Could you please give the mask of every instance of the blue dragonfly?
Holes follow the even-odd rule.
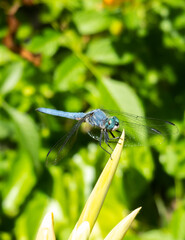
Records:
[[[177,132],[177,128],[175,124],[171,122],[163,120],[152,118],[147,118],[123,112],[110,111],[101,109],[96,109],[86,113],[80,112],[67,112],[53,109],[45,108],[38,108],[36,110],[42,113],[60,117],[76,120],[78,121],[73,127],[70,132],[58,141],[50,150],[47,155],[46,164],[55,164],[61,159],[62,155],[61,153],[64,147],[72,136],[79,128],[83,122],[88,123],[92,128],[87,132],[92,138],[98,141],[101,148],[105,151],[111,155],[112,154],[102,146],[103,142],[112,150],[110,144],[117,142],[120,136],[121,132],[124,127],[125,131],[125,141],[124,145],[129,146],[148,145],[148,139],[152,136],[160,136],[164,138],[168,135],[173,134]]]

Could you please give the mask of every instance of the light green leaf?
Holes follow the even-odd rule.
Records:
[[[140,211],[141,207],[139,208],[138,208],[133,211],[121,221],[116,225],[106,237],[104,240],[111,240],[113,239],[118,240],[122,240],[125,235],[130,227],[132,223],[139,211]]]
[[[17,39],[22,40],[26,39],[30,37],[33,30],[32,27],[28,24],[21,24],[18,29],[16,35]]]
[[[137,96],[133,89],[125,83],[117,81],[110,79],[105,78],[100,81],[101,96],[103,107],[103,108],[107,108],[111,110],[117,110],[141,116],[145,115],[144,114],[143,109],[138,97]],[[140,138],[140,143],[141,141],[143,145],[146,145],[147,135],[147,133],[140,135],[142,134],[139,135],[137,131],[133,131],[131,135],[136,139]],[[128,120],[126,119],[126,117],[124,121]]]
[[[36,239],[37,230],[38,230],[40,224],[43,217],[47,211],[47,208],[49,204],[50,200],[48,196],[42,191],[38,191],[37,189],[32,196],[31,200],[25,205],[25,209],[24,210],[17,220],[15,224],[15,234],[17,239]],[[55,215],[55,210],[54,213]]]
[[[179,29],[184,29],[185,23],[185,12],[182,14],[177,16],[174,22],[174,26],[175,28],[181,30]]]
[[[54,21],[59,15],[62,11],[65,5],[66,4],[64,3],[69,1],[52,0],[53,1],[47,0],[41,0],[40,2],[45,6],[45,10],[46,11],[42,10],[40,16],[42,22],[46,23],[50,22],[49,23]]]
[[[35,165],[38,165],[39,145],[39,136],[34,123],[32,119],[27,115],[17,111],[17,110],[14,109],[6,103],[3,103],[4,110],[9,114],[13,121],[16,127],[17,131],[17,137],[23,149],[27,150],[27,151],[32,159],[35,163]]]
[[[101,32],[109,28],[110,24],[113,18],[104,11],[94,11],[90,10],[92,11],[82,11],[75,13],[73,19],[80,33],[85,35],[89,34],[93,34]]]
[[[11,168],[9,173],[9,177],[6,182],[3,186],[3,190],[2,193],[3,197],[2,206],[5,213],[10,216],[14,216],[18,214],[20,210],[20,206],[25,202],[27,197],[31,192],[34,185],[36,181],[36,179],[32,163],[25,152],[26,151],[21,151],[21,153],[17,154],[17,158],[14,162],[12,167]],[[26,182],[26,186],[25,188],[25,184]]]
[[[21,79],[23,72],[24,67],[22,62],[15,62],[8,66],[5,70],[5,77],[4,82],[0,90],[2,94],[6,94],[12,90],[20,79]]]
[[[0,119],[0,140],[3,139],[10,137],[12,135],[12,131],[13,125],[11,122],[11,121],[1,119],[1,116]],[[1,111],[0,113],[1,115]]]
[[[108,38],[106,39],[100,39],[92,41],[89,45],[87,52],[87,56],[93,61],[95,61],[101,63],[112,65],[123,65],[131,63],[133,61],[134,57],[133,53],[129,52],[126,45],[125,47],[123,42],[115,42]]]
[[[140,236],[142,237],[138,239],[141,240],[139,239],[149,240],[175,240],[171,234],[170,232],[166,231],[166,228],[165,230],[161,229],[159,230],[152,230],[145,232],[147,233],[142,233]]]
[[[85,67],[82,63],[76,56],[72,55],[71,55],[59,64],[55,71],[54,76],[54,81],[56,89],[61,91],[72,90],[76,84],[77,87],[79,84],[83,82],[84,77]]]
[[[144,113],[142,105],[138,97],[133,89],[127,84],[120,81],[118,81],[106,78],[105,79],[104,77],[100,83],[100,88],[102,99],[103,106],[107,106],[111,108],[111,110],[114,110],[119,109],[119,110],[131,113],[142,116],[144,115]]]
[[[32,39],[30,43],[26,45],[26,48],[30,51],[31,51],[35,53],[40,53],[48,57],[50,57],[54,55],[58,49],[60,45],[61,35],[60,33],[54,30],[50,29],[45,29],[42,35],[39,35],[33,38]]]
[[[184,226],[185,218],[185,211],[184,206],[182,206],[180,207],[173,212],[172,218],[169,228],[170,226],[170,229],[175,240],[176,239],[185,239],[185,230]]]
[[[128,169],[133,168],[137,170],[139,175],[140,173],[147,181],[151,181],[152,180],[155,166],[153,160],[153,158],[151,152],[149,148],[141,147],[137,147],[137,153],[136,155],[132,148],[127,148],[124,154],[124,158],[128,165]],[[141,162],[141,158],[142,160],[142,165]]]
[[[165,3],[174,8],[179,8],[184,9],[185,8],[185,4],[184,0],[175,1],[171,0],[164,0],[164,4]]]
[[[0,44],[0,66],[5,64],[6,63],[14,60],[18,60],[19,58],[17,55],[12,52],[6,47],[5,46]]]
[[[185,142],[184,140],[180,140],[178,144],[170,145],[166,146],[163,152],[160,156],[160,161],[164,168],[167,173],[172,176],[178,179],[184,179],[185,177],[185,160],[184,162],[185,157],[184,146]]]

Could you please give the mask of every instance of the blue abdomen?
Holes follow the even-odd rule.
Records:
[[[74,112],[75,113],[71,112],[66,112],[53,109],[45,108],[38,108],[37,111],[47,114],[61,117],[72,119],[79,120],[85,116],[86,114],[82,112],[76,112],[78,113]]]

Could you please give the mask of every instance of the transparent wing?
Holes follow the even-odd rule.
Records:
[[[107,110],[101,110],[108,116],[116,116],[119,120],[120,122],[120,126],[119,130],[125,129],[125,146],[150,145],[152,141],[149,141],[153,138],[151,137],[160,136],[158,143],[163,141],[165,137],[166,138],[172,134],[177,134],[178,132],[176,125],[168,121],[152,118],[147,118],[124,112],[111,111]]]
[[[84,118],[80,120],[79,120],[73,127],[70,132],[61,138],[50,150],[47,155],[46,160],[46,165],[56,165],[63,157],[64,154],[65,156],[64,150],[63,150],[65,146],[68,142],[69,140],[76,131],[77,131],[84,120]]]
[[[97,128],[93,127],[92,129],[88,131],[88,135],[97,141],[100,141],[100,130],[101,132],[100,128]]]

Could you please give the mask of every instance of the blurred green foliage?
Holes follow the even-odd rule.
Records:
[[[41,116],[34,110],[38,107],[45,107],[59,109],[66,111],[86,111],[100,107],[166,119],[175,123],[179,129],[179,135],[173,136],[170,142],[165,142],[152,148],[142,147],[124,149],[122,160],[94,230],[94,239],[100,239],[131,210],[139,206],[143,207],[132,230],[129,231],[125,239],[130,240],[178,240],[185,239],[185,149],[184,130],[185,72],[184,68],[185,50],[185,0],[153,0],[149,1],[139,0],[105,1],[65,0],[33,0],[13,1],[1,0],[0,5],[0,119],[0,180],[1,203],[0,216],[0,239],[34,239],[39,224],[44,214],[51,209],[54,213],[57,239],[67,239],[76,222],[88,196],[108,157],[87,135],[83,126],[74,143],[72,142],[68,157],[60,165],[46,168],[45,159],[48,150],[57,140],[71,129],[72,124],[70,120],[47,116]]]

